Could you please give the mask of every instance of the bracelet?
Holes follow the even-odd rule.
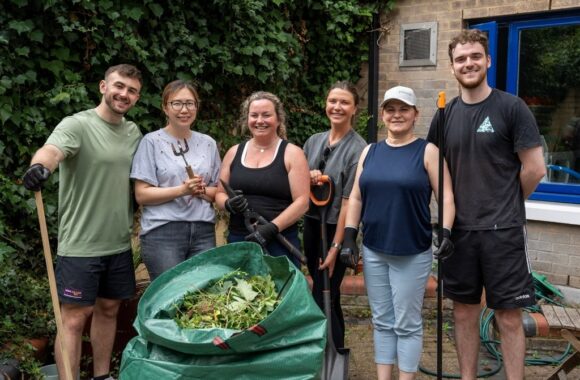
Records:
[[[342,244],[334,242],[332,242],[330,247],[333,248],[335,248],[340,251],[342,247]]]

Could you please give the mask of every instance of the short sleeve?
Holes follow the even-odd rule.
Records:
[[[46,144],[55,146],[61,150],[66,158],[68,158],[76,155],[80,148],[82,142],[83,130],[83,123],[74,116],[69,116],[62,120],[53,131],[47,140]]]
[[[440,110],[438,109],[432,119],[426,140],[436,145],[438,144],[437,139],[439,114]]]
[[[534,116],[529,108],[521,98],[517,98],[516,105],[512,108],[513,116],[514,133],[513,137],[514,141],[514,152],[516,152],[541,145],[541,140],[537,123]]]
[[[343,187],[342,198],[349,198],[351,192],[353,187],[356,174],[356,170],[358,165],[358,161],[345,167],[343,174]]]
[[[211,169],[210,176],[209,186],[217,186],[218,184],[219,176],[221,165],[221,159],[215,141],[213,141],[213,150],[214,156],[212,161],[213,165]]]
[[[153,186],[159,186],[159,184],[156,173],[155,152],[154,140],[148,135],[142,139],[134,156],[131,171],[130,178],[134,180],[140,180],[148,183]]]

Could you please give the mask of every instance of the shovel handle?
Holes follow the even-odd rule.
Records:
[[[63,329],[62,318],[60,310],[60,305],[58,297],[54,271],[52,258],[48,234],[43,201],[41,192],[40,190],[35,192],[35,199],[39,221],[44,255],[48,275],[51,298],[57,329],[57,333],[63,333]],[[73,380],[69,356],[64,343],[64,337],[62,334],[59,339],[60,345],[60,349],[64,367],[65,367],[65,380]]]
[[[329,176],[327,175],[323,175],[319,177],[319,181],[317,185],[315,186],[322,186],[326,183],[330,187],[330,191],[328,191],[328,196],[324,199],[318,199],[312,191],[310,193],[310,199],[315,205],[319,207],[326,206],[331,200],[333,190],[332,188],[333,184]]]

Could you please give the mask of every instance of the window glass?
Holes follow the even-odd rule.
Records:
[[[520,30],[520,52],[518,72],[517,93],[528,105],[535,116],[544,140],[544,157],[549,171],[543,182],[580,184],[580,71],[578,67],[580,60],[580,25],[564,25],[538,28],[524,29]]]

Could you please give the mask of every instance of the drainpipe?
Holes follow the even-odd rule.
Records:
[[[368,84],[368,111],[370,118],[367,123],[367,142],[371,143],[377,141],[377,136],[378,132],[377,128],[378,118],[378,101],[377,97],[378,93],[378,82],[379,50],[378,43],[380,22],[378,13],[373,13],[372,20],[371,32],[369,35],[369,70],[368,75],[369,79]]]

